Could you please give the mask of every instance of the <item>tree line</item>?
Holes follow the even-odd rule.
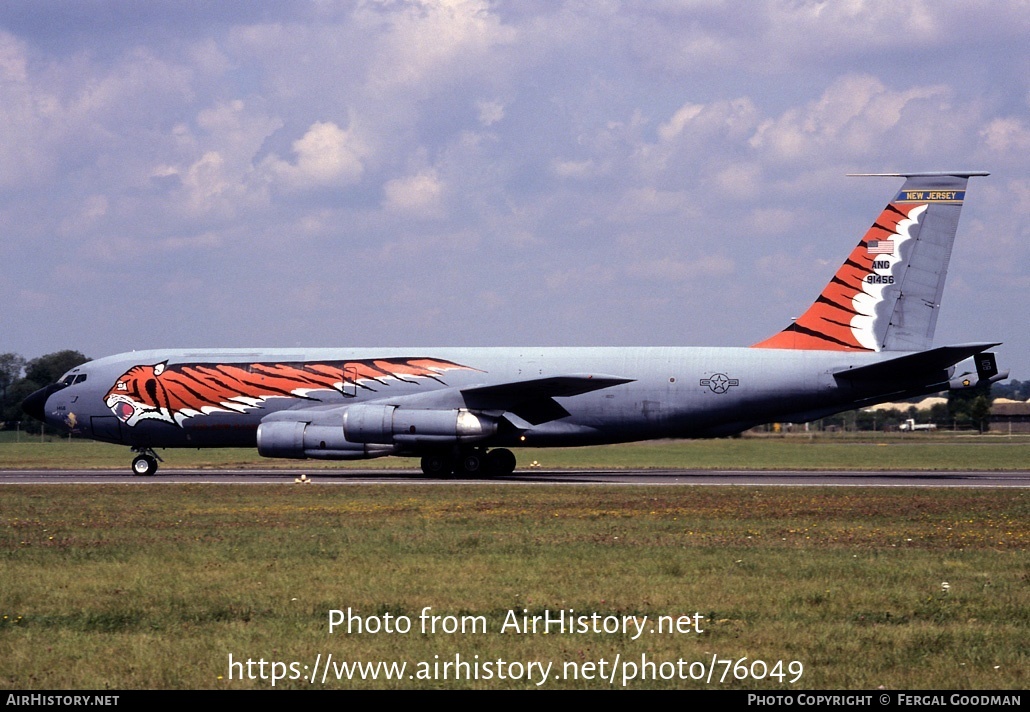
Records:
[[[29,432],[38,431],[41,424],[24,413],[21,408],[21,402],[33,392],[55,382],[66,372],[90,359],[79,351],[63,350],[28,360],[15,353],[0,353],[0,429],[19,429]]]

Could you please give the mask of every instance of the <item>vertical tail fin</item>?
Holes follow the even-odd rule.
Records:
[[[989,175],[984,172],[956,172],[883,174],[859,174],[904,177],[906,181],[896,196],[884,209],[811,307],[788,328],[753,346],[757,348],[876,351],[919,351],[931,347],[948,265],[968,178]]]

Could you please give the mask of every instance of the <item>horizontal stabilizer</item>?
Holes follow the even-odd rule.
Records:
[[[949,383],[949,389],[957,391],[985,386],[1008,378],[1009,371],[999,371],[995,354],[991,352],[982,352],[975,356],[976,379],[972,378],[972,373],[965,372],[951,379]]]
[[[888,360],[835,372],[834,376],[852,381],[895,381],[916,378],[926,374],[947,369],[965,359],[980,353],[999,344],[995,343],[974,343],[939,347],[926,351],[908,354]]]

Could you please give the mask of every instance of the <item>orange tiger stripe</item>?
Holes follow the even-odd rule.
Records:
[[[874,256],[869,254],[868,246],[871,241],[898,238],[898,224],[907,218],[914,207],[891,203],[882,212],[813,304],[790,326],[769,338],[753,345],[757,348],[803,349],[820,350],[871,350],[859,341],[851,321],[856,315],[871,316],[859,312],[855,303],[856,297],[864,292],[863,284],[869,274],[873,274]]]
[[[439,381],[441,371],[475,369],[442,359],[387,359],[310,363],[288,363],[135,365],[123,374],[104,397],[108,405],[125,423],[134,424],[142,419],[160,420],[181,425],[181,421],[212,409],[228,412],[240,412],[260,406],[259,402],[272,398],[313,398],[308,391],[332,391],[343,394],[343,384],[348,383],[374,390],[367,382],[389,383],[389,378],[414,383],[413,378],[429,378]]]

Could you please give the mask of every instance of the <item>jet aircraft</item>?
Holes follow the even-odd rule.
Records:
[[[906,179],[811,306],[785,329],[749,347],[425,348],[196,349],[139,351],[102,358],[79,366],[24,400],[23,410],[48,425],[96,440],[127,445],[137,454],[131,465],[136,475],[154,475],[159,464],[155,448],[255,447],[263,457],[304,459],[363,459],[390,455],[419,457],[425,475],[509,475],[517,465],[511,447],[577,446],[668,438],[726,437],[767,422],[806,422],[842,411],[952,389],[966,389],[1005,378],[989,350],[999,343],[972,343],[931,347],[946,275],[968,179],[985,171],[879,174]],[[969,358],[975,365],[956,375],[957,367]]]

